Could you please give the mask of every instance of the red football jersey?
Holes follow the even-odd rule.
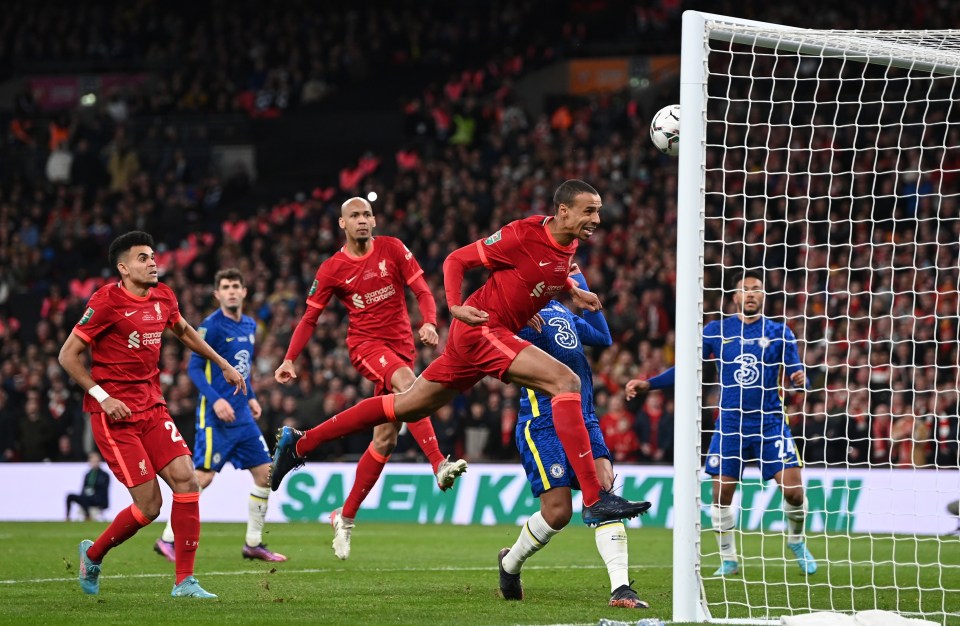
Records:
[[[413,350],[413,335],[406,302],[405,288],[424,273],[413,255],[399,239],[381,236],[372,239],[370,252],[361,257],[350,256],[343,248],[325,261],[319,267],[307,298],[308,306],[324,308],[334,294],[344,305],[349,313],[347,347],[351,350],[362,341],[375,339]]]
[[[466,300],[465,304],[489,313],[489,326],[500,325],[517,333],[545,304],[565,289],[571,260],[580,242],[576,239],[567,246],[560,246],[546,227],[553,216],[534,216],[512,222],[486,239],[475,242],[483,264],[492,272],[486,283]]]
[[[91,346],[92,360],[91,373],[94,380],[111,396],[123,401],[134,414],[144,411],[158,404],[165,404],[159,382],[159,364],[162,332],[181,319],[177,300],[172,290],[164,284],[151,288],[146,297],[138,297],[127,290],[118,282],[101,287],[94,293],[83,316],[72,331]],[[100,403],[85,393],[83,409],[88,412],[102,411]]]

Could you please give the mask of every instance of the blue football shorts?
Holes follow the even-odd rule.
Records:
[[[567,458],[553,424],[552,416],[542,415],[517,425],[516,430],[516,442],[532,493],[536,498],[549,489],[560,487],[580,488],[572,467]],[[594,458],[612,458],[604,440],[596,415],[585,416],[586,427],[590,438]]]
[[[763,480],[768,480],[784,469],[803,466],[789,427],[783,415],[767,413],[759,417],[743,419],[740,411],[722,411],[711,441],[705,465],[705,472],[712,476],[722,475],[741,479],[744,464],[751,462],[759,462]]]
[[[239,424],[229,426],[218,421],[203,429],[197,428],[193,458],[195,468],[211,471],[219,472],[228,460],[236,469],[248,469],[270,463],[272,459],[267,444],[255,422],[251,418]]]

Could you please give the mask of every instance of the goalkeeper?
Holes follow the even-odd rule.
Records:
[[[738,313],[707,324],[703,330],[703,358],[716,361],[721,389],[720,413],[707,456],[705,472],[713,477],[712,525],[718,541],[722,563],[714,576],[732,576],[740,571],[734,534],[735,518],[731,505],[745,462],[758,460],[763,480],[775,479],[783,494],[786,521],[787,543],[803,573],[808,575],[816,573],[817,564],[804,542],[806,503],[800,469],[802,463],[784,414],[780,391],[784,370],[795,388],[805,388],[807,383],[794,334],[788,326],[763,316],[764,289],[760,274],[748,271],[738,275],[733,284],[733,297]],[[649,380],[632,379],[626,386],[626,398],[631,399],[639,393],[674,385],[674,368],[670,369]]]

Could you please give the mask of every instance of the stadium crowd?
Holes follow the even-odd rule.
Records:
[[[213,18],[192,30],[149,1],[114,16],[74,7],[55,19],[30,5],[2,18],[0,33],[12,30],[10,20],[47,23],[51,37],[7,45],[0,57],[20,62],[62,58],[133,59],[160,70],[152,91],[125,95],[128,111],[121,117],[107,106],[94,118],[63,116],[41,122],[28,95],[20,98],[3,147],[0,200],[0,455],[3,461],[83,460],[93,444],[76,387],[68,382],[55,357],[93,291],[116,275],[106,264],[105,248],[114,236],[134,228],[154,234],[162,278],[179,295],[182,314],[194,326],[214,307],[211,279],[219,267],[238,266],[249,280],[248,311],[260,325],[253,381],[265,412],[259,423],[269,442],[278,425],[312,426],[373,392],[348,361],[343,307],[330,303],[300,363],[297,385],[281,387],[272,380],[300,315],[316,266],[343,243],[337,223],[340,202],[351,195],[376,191],[377,233],[402,239],[420,261],[438,304],[441,349],[449,322],[440,273],[445,255],[516,218],[549,212],[556,182],[579,177],[595,185],[604,200],[603,226],[577,255],[589,284],[600,295],[615,343],[594,356],[597,413],[617,462],[671,462],[673,442],[672,395],[655,392],[626,405],[622,387],[632,377],[650,377],[673,364],[677,162],[657,152],[646,135],[651,112],[629,93],[560,101],[535,118],[522,106],[513,86],[531,67],[564,55],[578,34],[503,55],[504,39],[532,40],[523,28],[468,54],[469,42],[506,28],[507,20],[471,28],[454,14],[446,19],[447,28],[423,29],[424,17],[410,7],[324,15],[320,24],[284,5],[260,21],[243,20],[244,2],[237,17]],[[770,281],[770,314],[786,316],[802,342],[813,391],[791,404],[791,419],[807,463],[870,463],[902,466],[957,465],[957,250],[960,228],[950,171],[918,177],[911,191],[900,176],[872,177],[874,158],[838,147],[848,157],[853,201],[841,215],[826,201],[778,203],[779,220],[764,203],[746,200],[758,184],[768,196],[799,182],[769,165],[765,176],[727,174],[708,161],[708,190],[724,188],[727,195],[709,194],[707,224],[707,285],[722,285],[718,265],[766,267]],[[334,86],[366,63],[401,62],[416,49],[424,63],[448,41],[458,41],[457,71],[404,104],[408,144],[395,155],[378,155],[341,180],[332,194],[321,188],[246,214],[223,202],[222,181],[210,173],[202,138],[186,151],[176,128],[133,135],[128,121],[149,112],[238,110],[245,91],[278,110],[305,101],[311,80]],[[471,461],[513,459],[518,389],[489,379],[433,416],[441,447]],[[196,397],[179,342],[164,342],[161,379],[168,406],[184,436],[192,440]],[[757,130],[738,136],[735,131],[710,143],[739,146],[752,174],[777,157]],[[356,459],[370,441],[361,435],[321,447],[314,459]],[[97,25],[58,47],[48,45],[63,18]],[[637,28],[667,28],[667,9],[637,13]],[[709,292],[703,310],[716,315],[724,306],[717,290]],[[10,298],[34,299],[29,314],[13,315]],[[830,197],[826,178],[809,181],[811,196]],[[528,24],[534,1],[517,4],[516,24]],[[404,436],[394,458],[414,457],[419,451]],[[924,184],[940,190],[945,200],[934,207],[931,193]],[[660,104],[676,101],[676,90],[658,95]],[[426,348],[419,353],[419,370],[433,357]],[[929,257],[918,242],[939,242]],[[65,147],[71,156],[68,165],[54,156]],[[312,23],[325,35],[305,38]],[[862,225],[886,211],[873,230]],[[914,268],[918,258],[933,258],[932,264]],[[810,159],[830,158],[810,149]],[[478,287],[482,272],[467,279]]]

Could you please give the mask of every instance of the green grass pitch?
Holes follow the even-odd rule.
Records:
[[[593,531],[575,524],[556,537],[548,547],[528,561],[524,570],[525,601],[507,603],[497,596],[496,551],[514,542],[519,527],[440,526],[364,523],[360,520],[353,536],[353,553],[348,561],[337,561],[330,548],[331,528],[322,524],[276,524],[268,527],[267,544],[290,557],[289,562],[276,564],[241,560],[240,551],[244,528],[241,524],[204,524],[196,575],[206,589],[220,595],[215,601],[170,598],[174,567],[152,551],[152,544],[163,527],[156,523],[107,555],[99,597],[83,595],[76,581],[77,545],[82,538],[94,538],[106,525],[94,523],[0,523],[0,624],[232,624],[236,623],[383,624],[596,624],[600,617],[628,621],[650,616],[668,620],[671,614],[672,532],[659,529],[629,529],[631,575],[641,596],[652,604],[648,611],[609,608],[608,576],[595,548]],[[960,539],[952,537],[937,541],[897,541],[896,554],[891,539],[870,542],[840,537],[814,537],[809,545],[821,561],[821,571],[807,583],[791,561],[784,561],[780,536],[746,535],[741,551],[746,556],[743,576],[727,581],[707,580],[706,587],[712,599],[725,596],[732,602],[713,608],[731,616],[746,616],[743,601],[749,593],[754,605],[801,606],[848,608],[851,596],[888,598],[886,609],[917,602],[917,592],[867,589],[867,585],[899,582],[901,586],[936,585],[938,568],[915,565],[942,560],[960,568]],[[925,609],[960,613],[960,595],[923,594]],[[843,563],[872,556],[881,563],[890,559],[906,565],[882,566],[877,572]],[[838,564],[827,571],[822,557],[828,550]],[[897,570],[898,581],[886,580],[884,572]],[[851,593],[849,581],[865,588]]]

